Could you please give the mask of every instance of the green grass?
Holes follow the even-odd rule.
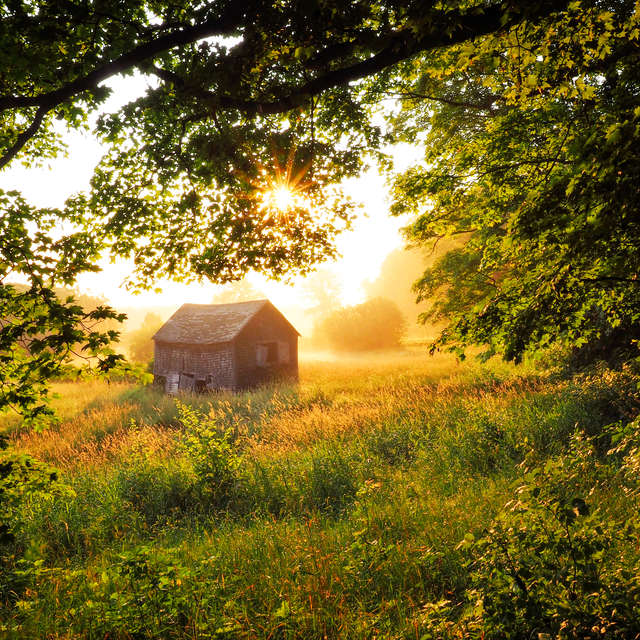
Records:
[[[8,637],[183,638],[297,638],[430,637],[424,613],[433,602],[459,603],[446,620],[451,637],[462,636],[461,613],[470,584],[469,553],[460,544],[468,533],[479,538],[514,496],[514,482],[523,476],[523,465],[542,465],[566,455],[575,431],[599,438],[605,425],[633,417],[638,405],[635,379],[629,374],[609,374],[573,381],[557,380],[529,369],[496,363],[460,365],[448,357],[427,358],[413,353],[376,358],[302,363],[300,385],[277,385],[244,394],[182,397],[200,415],[186,430],[173,400],[150,388],[92,382],[58,386],[61,425],[44,433],[21,432],[8,422],[15,447],[61,468],[61,478],[74,494],[59,497],[36,494],[24,498],[17,517],[18,543],[4,562],[12,581],[1,610]],[[622,490],[602,498],[624,515],[636,508],[636,496]],[[231,446],[228,452],[217,443],[224,432]],[[610,446],[600,438],[600,454]]]

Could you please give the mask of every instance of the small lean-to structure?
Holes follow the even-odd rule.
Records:
[[[275,379],[284,378],[298,380],[298,332],[267,299],[229,304],[183,304],[154,336],[154,382],[168,393],[175,393],[179,391],[236,390],[249,388]]]

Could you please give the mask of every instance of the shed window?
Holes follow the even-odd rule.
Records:
[[[280,363],[284,364],[288,364],[290,361],[290,353],[289,344],[286,342],[278,342],[278,358]]]
[[[268,342],[256,345],[256,364],[259,366],[265,366],[275,364],[278,362],[279,355],[277,342]]]

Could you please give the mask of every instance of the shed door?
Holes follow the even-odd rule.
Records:
[[[179,390],[193,391],[194,387],[195,380],[193,375],[189,374],[181,373],[179,377]]]

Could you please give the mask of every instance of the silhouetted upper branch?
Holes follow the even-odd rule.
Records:
[[[303,64],[308,69],[325,69],[332,63],[334,68],[318,72],[317,76],[297,86],[285,84],[269,88],[264,96],[242,98],[215,92],[152,64],[153,59],[163,53],[208,37],[237,34],[255,19],[246,3],[234,2],[223,16],[183,27],[138,45],[129,51],[56,89],[36,95],[0,95],[0,111],[37,107],[36,115],[29,127],[19,134],[15,142],[0,158],[0,168],[9,163],[23,147],[37,132],[47,112],[71,100],[81,93],[97,89],[99,84],[110,77],[134,68],[150,71],[178,89],[203,100],[210,110],[235,109],[252,114],[270,114],[286,112],[303,104],[313,95],[363,79],[422,52],[459,43],[505,29],[525,19],[540,18],[564,8],[568,1],[542,2],[524,12],[506,9],[501,5],[474,8],[464,11],[433,12],[427,26],[419,34],[409,28],[376,37],[371,30],[364,30],[349,43],[328,45]],[[232,75],[235,58],[230,53],[218,66],[219,73]],[[355,51],[364,48],[371,52],[370,56],[353,63]],[[335,66],[341,59],[345,60],[343,66]]]

